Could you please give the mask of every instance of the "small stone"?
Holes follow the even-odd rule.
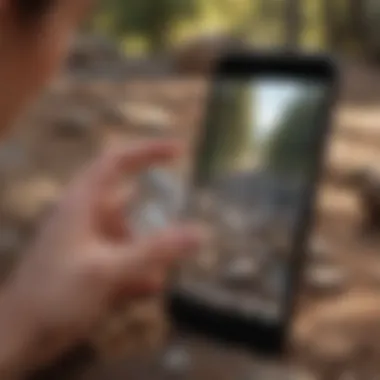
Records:
[[[178,180],[167,171],[158,169],[152,169],[143,175],[140,181],[140,199],[136,209],[134,218],[138,231],[145,233],[150,233],[166,227],[171,221],[177,217],[183,203],[183,191]]]
[[[162,229],[166,227],[169,222],[167,214],[165,209],[159,203],[152,201],[146,201],[143,207],[142,204],[134,214],[133,219],[136,230],[139,234],[149,234]]]
[[[147,170],[147,172],[142,176],[141,185],[147,194],[151,193],[151,196],[157,199],[167,211],[168,214],[173,217],[176,216],[180,209],[185,204],[183,184],[178,176],[168,170],[158,168]]]

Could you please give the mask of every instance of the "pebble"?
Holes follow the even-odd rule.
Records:
[[[173,220],[177,217],[183,203],[183,190],[178,180],[168,171],[161,169],[153,169],[143,174],[140,183],[140,198],[137,206],[133,213],[137,230],[143,234],[152,232],[164,228]]]

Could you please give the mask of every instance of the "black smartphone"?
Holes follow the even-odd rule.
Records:
[[[229,54],[220,58],[215,67],[206,118],[196,151],[191,183],[187,196],[185,215],[204,224],[212,232],[212,240],[193,257],[180,265],[170,286],[168,301],[169,313],[177,329],[200,334],[224,343],[241,346],[269,356],[282,354],[286,346],[291,319],[295,308],[295,300],[305,254],[305,243],[311,226],[316,187],[329,130],[330,119],[339,82],[337,66],[330,57],[291,54],[242,52]]]

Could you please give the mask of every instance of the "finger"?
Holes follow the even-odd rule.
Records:
[[[76,179],[69,188],[64,206],[69,214],[75,213],[80,218],[88,221],[92,220],[100,199],[108,196],[107,192],[112,191],[112,187],[117,185],[118,180],[121,180],[123,173],[134,173],[155,164],[166,162],[175,158],[180,154],[182,148],[177,140],[169,140],[163,141],[153,141],[136,143],[131,147],[117,147],[110,149],[80,174],[78,181]],[[70,207],[65,207],[73,204],[77,205],[74,210]]]
[[[131,297],[139,297],[150,296],[156,294],[160,292],[164,289],[166,276],[163,271],[162,273],[157,273],[154,275],[149,275],[144,278],[136,280],[135,281],[126,279],[123,283],[122,281],[117,289],[115,299],[121,302]]]
[[[129,280],[133,282],[141,278],[145,278],[147,274],[156,272],[161,269],[166,270],[170,265],[196,251],[201,245],[205,238],[204,230],[196,225],[190,225],[188,226],[180,226],[172,228],[151,238],[142,239],[118,255],[114,256],[111,264],[114,278],[118,281],[124,282]]]
[[[105,186],[116,183],[119,178],[124,174],[134,174],[148,168],[153,165],[164,163],[175,159],[181,154],[182,150],[181,144],[176,140],[167,140],[163,141],[149,141],[134,143],[134,145],[127,147],[121,146],[111,148],[95,163],[89,176],[89,184],[97,186],[100,185]]]
[[[131,257],[135,256],[145,268],[150,268],[153,270],[161,265],[167,264],[178,258],[185,257],[189,254],[197,250],[200,246],[204,236],[204,230],[197,225],[190,225],[184,226],[174,227],[158,234],[154,237],[148,238],[142,238],[134,244]]]
[[[104,199],[102,197],[99,201],[99,218],[95,218],[95,222],[99,223],[98,228],[99,226],[100,231],[105,238],[115,241],[121,241],[133,238],[133,233],[128,223],[127,217],[128,211],[128,205],[137,199],[138,191],[138,186],[134,183],[130,183],[120,187],[115,191],[110,193],[110,195]]]

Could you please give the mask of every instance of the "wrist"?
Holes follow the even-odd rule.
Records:
[[[36,319],[34,319],[32,314],[28,313],[27,306],[20,298],[6,288],[0,296],[0,378],[5,380],[17,378],[30,368],[36,364],[35,361],[36,344],[38,341],[38,332],[40,328]]]

